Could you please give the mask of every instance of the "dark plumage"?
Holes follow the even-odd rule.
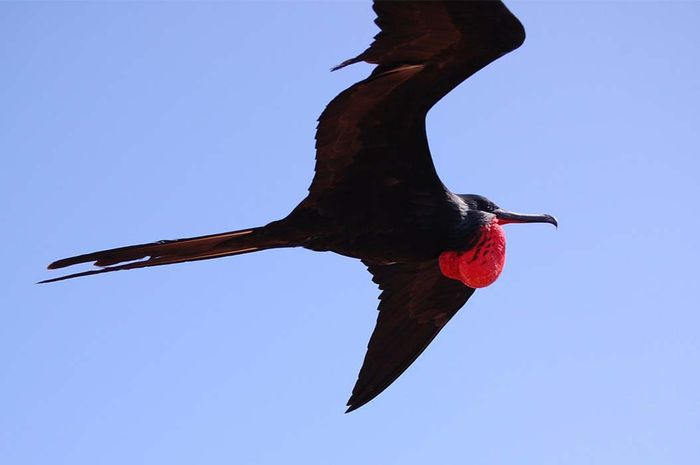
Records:
[[[374,398],[404,372],[473,293],[474,289],[444,275],[439,262],[442,252],[460,253],[476,246],[487,225],[511,222],[557,222],[550,215],[519,215],[502,210],[482,196],[453,194],[443,184],[436,173],[428,147],[425,125],[426,112],[455,86],[491,62],[518,47],[526,37],[522,25],[500,1],[444,2],[393,2],[375,1],[376,23],[381,29],[368,49],[334,69],[361,61],[377,64],[370,76],[339,94],[320,115],[316,137],[316,172],[307,197],[285,218],[262,227],[200,237],[117,248],[59,260],[48,266],[53,269],[91,261],[100,268],[44,281],[48,282],[100,273],[221,257],[280,247],[302,247],[319,251],[330,251],[363,260],[381,290],[378,320],[356,385],[348,404],[350,412]]]

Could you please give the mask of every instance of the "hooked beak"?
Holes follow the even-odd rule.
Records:
[[[548,223],[558,227],[558,223],[555,217],[547,214],[524,214],[516,213],[501,209],[497,209],[492,212],[497,218],[499,224],[518,223]]]

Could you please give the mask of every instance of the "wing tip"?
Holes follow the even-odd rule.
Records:
[[[348,401],[346,405],[348,408],[346,409],[344,413],[347,414],[352,412],[367,404],[370,400],[373,400],[371,398],[369,399],[358,401],[352,396]]]
[[[350,59],[346,60],[339,64],[332,67],[330,71],[333,72],[341,69],[349,65],[357,63],[361,61],[360,56]]]
[[[385,388],[372,390],[362,392],[358,392],[354,391],[348,400],[346,404],[347,408],[345,414],[350,413],[362,407],[370,402],[379,396],[388,386],[383,387]]]

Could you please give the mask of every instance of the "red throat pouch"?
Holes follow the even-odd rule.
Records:
[[[496,220],[481,228],[481,237],[475,246],[465,251],[447,251],[440,254],[439,259],[439,264],[441,271],[446,277],[460,281],[471,288],[483,288],[495,282],[502,272],[505,262],[505,233]]]

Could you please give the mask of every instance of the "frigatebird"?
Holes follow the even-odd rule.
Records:
[[[316,251],[330,251],[363,261],[381,291],[378,318],[356,385],[347,404],[349,413],[375,398],[405,371],[476,290],[497,280],[505,260],[505,237],[501,225],[508,223],[558,223],[553,216],[542,214],[519,214],[504,210],[483,196],[454,194],[438,178],[429,150],[425,126],[426,114],[441,98],[478,70],[520,46],[526,37],[520,21],[499,1],[407,1],[395,2],[375,0],[373,6],[380,31],[368,49],[332,69],[336,70],[361,61],[376,65],[369,76],[336,96],[318,118],[315,174],[307,195],[287,217],[263,226],[192,238],[168,240],[111,249],[58,260],[48,266],[49,270],[89,262],[99,268],[42,281],[49,282],[108,272],[224,257],[282,247],[302,247]]]

